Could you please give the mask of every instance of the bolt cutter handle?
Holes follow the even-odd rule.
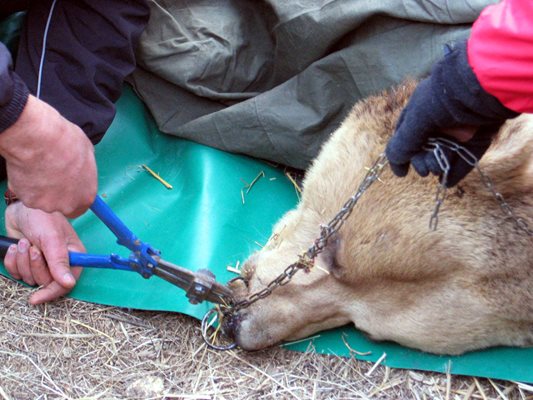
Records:
[[[136,235],[127,227],[98,194],[90,207],[91,211],[111,230],[116,237],[118,244],[126,247],[132,251],[137,251],[139,246],[140,242]]]
[[[153,248],[147,243],[142,242],[120,219],[98,194],[90,208],[90,209],[113,233],[116,236],[118,244],[124,246],[133,252],[130,258],[134,270],[140,273],[143,277],[147,278],[153,274],[153,267],[157,264],[157,260],[161,252]]]
[[[123,270],[134,271],[131,260],[114,254],[106,255],[101,255],[82,253],[69,251],[69,264],[73,266],[100,268],[109,268]],[[17,239],[0,235],[0,258],[3,260],[10,245],[17,244],[19,240]]]
[[[133,251],[128,258],[114,254],[106,255],[89,254],[76,252],[69,252],[69,263],[73,266],[100,268],[106,268],[139,272],[145,279],[155,275],[181,288],[186,291],[186,295],[192,304],[196,304],[205,300],[216,303],[224,303],[231,298],[231,289],[215,281],[215,277],[211,272],[206,270],[192,271],[160,259],[160,251],[155,249],[147,243],[141,241],[118,217],[99,195],[94,201],[90,208],[93,212],[113,233],[117,238],[117,243]],[[18,240],[0,235],[0,256],[3,260],[10,245],[16,244]]]
[[[16,239],[0,235],[0,256],[3,260],[5,256],[10,245],[18,243],[18,239]]]

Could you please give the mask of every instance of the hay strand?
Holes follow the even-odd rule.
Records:
[[[161,183],[168,189],[173,189],[173,186],[170,184],[165,180],[157,173],[151,169],[151,168],[144,164],[142,164],[141,167],[146,171],[153,177]]]

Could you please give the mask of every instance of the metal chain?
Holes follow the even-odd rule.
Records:
[[[355,205],[364,192],[377,180],[384,168],[389,163],[383,152],[369,169],[358,189],[354,195],[348,199],[339,211],[327,225],[322,225],[320,235],[309,249],[298,257],[298,261],[290,265],[263,289],[251,295],[246,299],[236,303],[231,302],[226,305],[220,305],[206,313],[202,320],[202,334],[204,341],[209,348],[216,350],[230,350],[236,347],[236,343],[232,343],[225,345],[215,345],[213,338],[208,335],[209,328],[218,320],[219,329],[222,324],[224,318],[250,306],[254,303],[268,296],[277,288],[288,284],[296,273],[300,270],[304,270],[309,271],[312,266],[317,255],[323,251],[332,235],[338,231],[351,213]],[[235,279],[244,279],[240,277]],[[214,316],[211,321],[208,320]]]
[[[226,313],[233,313],[248,307],[255,302],[268,296],[278,287],[286,285],[298,271],[302,269],[308,271],[313,265],[315,258],[323,251],[332,235],[338,231],[351,213],[354,207],[364,192],[377,180],[388,161],[383,152],[369,169],[362,182],[354,195],[347,200],[340,210],[327,225],[320,225],[321,233],[312,246],[304,253],[300,255],[298,261],[290,265],[263,289],[253,294],[247,299],[231,305],[227,307]]]
[[[442,148],[446,148],[458,154],[460,158],[475,169],[478,173],[483,184],[492,195],[498,203],[503,212],[513,221],[516,227],[528,235],[533,237],[533,231],[526,220],[516,214],[504,198],[502,194],[497,191],[492,180],[480,167],[477,158],[466,148],[450,140],[443,138],[429,139],[429,144],[433,149],[434,154],[438,161],[440,157],[437,153],[442,154]],[[444,176],[446,177],[449,170],[449,162],[448,164],[448,169],[442,169],[445,171]],[[441,204],[437,204],[435,208],[437,213]],[[439,187],[444,186],[444,180]]]
[[[248,307],[259,300],[269,296],[276,288],[287,284],[299,269],[309,270],[312,266],[316,256],[322,252],[331,236],[339,230],[352,211],[361,196],[379,177],[383,169],[389,162],[383,152],[370,168],[356,192],[343,206],[329,223],[321,226],[321,233],[312,246],[303,254],[299,256],[299,260],[289,266],[263,289],[253,294],[248,298],[227,307],[227,313],[233,313]],[[442,171],[440,182],[437,188],[435,199],[435,206],[429,222],[430,229],[437,230],[439,211],[446,197],[448,175],[451,167],[443,148],[456,152],[462,159],[477,170],[485,187],[490,191],[506,215],[512,219],[517,227],[531,236],[533,232],[524,218],[518,217],[500,193],[496,191],[493,182],[480,168],[476,157],[466,148],[454,142],[444,138],[430,138],[425,150],[432,151]]]
[[[486,175],[479,167],[479,165],[476,165],[476,169],[480,176],[483,183],[486,187],[492,194],[497,201],[499,203],[500,207],[507,216],[512,219],[517,227],[518,228],[530,236],[533,236],[533,230],[529,226],[528,222],[524,218],[517,216],[513,210],[500,193],[496,191],[493,183],[489,176]]]
[[[226,305],[220,305],[218,309],[210,310],[202,320],[202,334],[207,345],[215,350],[228,350],[236,347],[235,343],[225,346],[217,346],[212,343],[207,334],[209,327],[207,320],[214,312],[218,313],[219,324],[225,316],[226,316],[248,307],[259,300],[267,297],[277,288],[288,284],[296,273],[302,269],[308,271],[313,266],[315,258],[323,251],[332,235],[339,231],[363,193],[379,178],[388,161],[383,152],[369,169],[362,182],[353,196],[348,199],[339,211],[327,225],[321,225],[321,233],[312,246],[304,253],[300,255],[298,261],[290,265],[263,289],[251,295],[246,299],[239,302]],[[434,230],[437,228],[439,211],[446,197],[446,185],[450,168],[449,162],[443,150],[445,148],[457,153],[463,160],[477,170],[484,185],[491,193],[507,216],[513,220],[516,226],[530,236],[533,236],[533,231],[525,219],[516,215],[510,206],[496,189],[491,179],[480,168],[476,157],[467,149],[452,141],[442,138],[432,138],[428,140],[428,145],[425,149],[433,152],[439,165],[443,172],[437,190],[435,200],[435,207],[430,219],[430,228]]]
[[[440,183],[437,188],[435,199],[435,205],[434,210],[430,218],[429,225],[430,229],[434,231],[437,229],[438,223],[438,216],[441,206],[444,202],[447,192],[448,175],[450,170],[450,164],[440,144],[430,139],[428,145],[424,146],[424,150],[433,152],[433,153],[442,172]]]

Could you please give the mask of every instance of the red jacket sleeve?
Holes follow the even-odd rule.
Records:
[[[471,35],[468,41],[468,61],[483,88],[498,99],[506,107],[517,112],[533,113],[533,0],[503,0],[502,2],[485,8],[472,27]]]

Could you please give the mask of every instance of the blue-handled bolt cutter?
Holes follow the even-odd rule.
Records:
[[[198,304],[205,300],[215,303],[227,303],[231,298],[231,290],[226,286],[217,282],[213,273],[208,270],[202,269],[194,272],[161,259],[159,250],[154,249],[151,245],[140,240],[118,217],[99,195],[94,201],[90,208],[95,215],[110,229],[117,238],[117,243],[131,250],[131,255],[127,258],[114,254],[106,255],[99,255],[73,252],[69,252],[69,263],[73,266],[116,269],[137,272],[145,278],[155,275],[185,290],[189,301],[193,304]],[[19,242],[16,239],[0,236],[0,257],[4,257],[9,245]]]

